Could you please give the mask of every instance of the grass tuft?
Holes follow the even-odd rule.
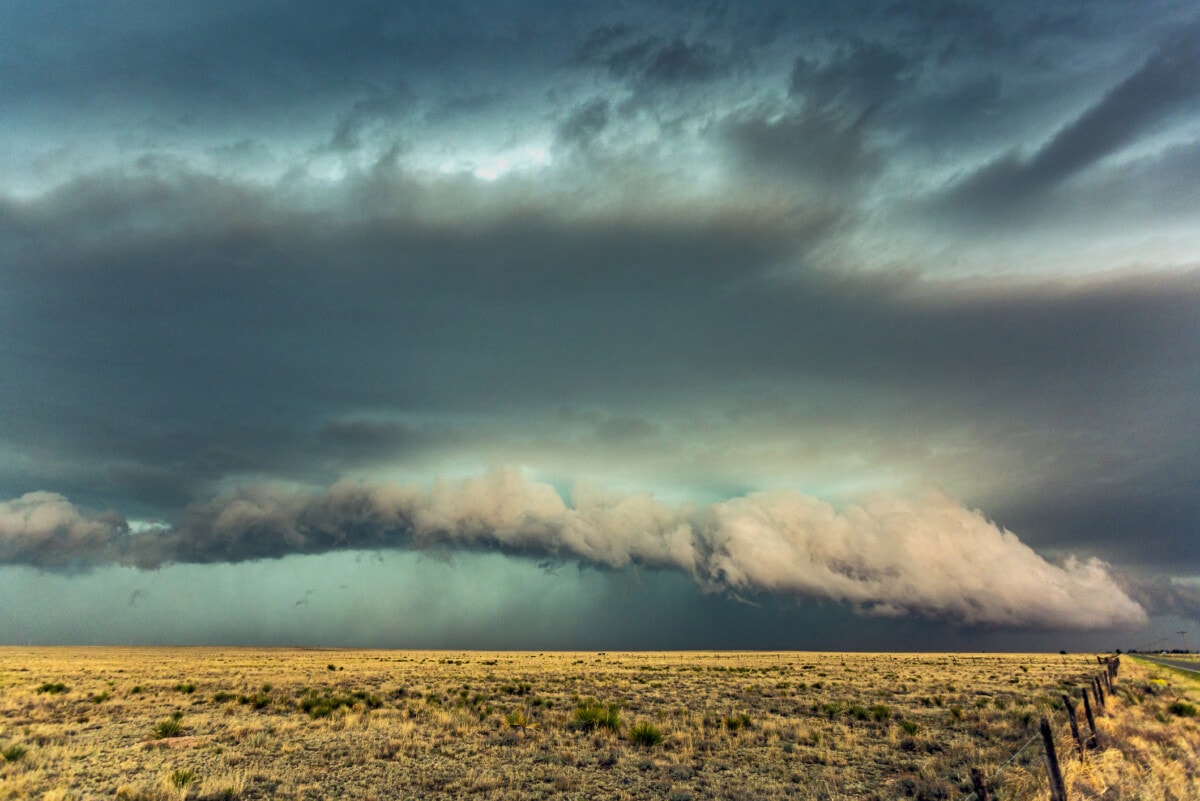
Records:
[[[724,725],[727,730],[733,732],[739,731],[743,729],[753,729],[753,720],[747,713],[740,713],[738,714],[729,716],[724,719]]]
[[[27,749],[17,743],[13,743],[4,749],[0,750],[0,754],[6,762],[15,762],[21,759],[27,753]]]
[[[176,769],[170,776],[170,781],[173,786],[180,789],[185,788],[196,782],[197,778],[195,771],[188,769]]]
[[[1196,717],[1198,713],[1197,706],[1183,701],[1175,701],[1169,705],[1168,710],[1170,713],[1179,717]]]
[[[153,727],[152,732],[155,739],[166,739],[180,736],[183,730],[181,722],[181,716],[172,716],[172,718],[159,722]]]
[[[593,698],[585,698],[578,703],[571,724],[573,728],[583,731],[592,731],[599,728],[606,728],[616,732],[619,728],[620,724],[618,705],[613,702],[605,705]]]
[[[635,744],[646,747],[652,747],[661,743],[664,738],[663,732],[656,726],[647,722],[643,722],[635,725],[629,730],[629,740]]]

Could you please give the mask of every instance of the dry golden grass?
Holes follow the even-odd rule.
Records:
[[[1200,798],[1200,717],[1189,716],[1189,707],[1200,710],[1200,682],[1195,677],[1124,656],[1116,691],[1106,704],[1106,714],[1096,721],[1104,749],[1087,754],[1084,760],[1070,759],[1064,763],[1063,773],[1070,799],[1116,801],[1188,801]]]
[[[12,759],[0,758],[0,799],[191,799],[454,798],[883,799],[961,799],[968,791],[971,766],[991,774],[1035,733],[1041,716],[1065,722],[1059,697],[1099,670],[1094,656],[954,654],[394,652],[258,649],[0,648],[0,751],[24,752]],[[1010,798],[1044,788],[1040,748],[1029,748],[999,775],[996,785]],[[1119,699],[1098,725],[1103,735],[1151,738],[1157,748],[1197,724],[1172,717],[1126,734]],[[1085,770],[1064,759],[1073,786],[1101,786],[1100,767],[1115,759],[1110,750],[1090,757]],[[634,726],[662,733],[661,743],[640,745],[630,738]],[[588,697],[599,700],[592,718],[577,720],[576,706]],[[1173,684],[1134,710],[1148,712],[1175,691]],[[1195,768],[1195,750],[1158,756]]]

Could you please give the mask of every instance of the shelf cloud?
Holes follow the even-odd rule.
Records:
[[[550,485],[531,481],[512,469],[422,487],[342,482],[316,493],[253,487],[189,508],[181,525],[134,532],[114,513],[89,514],[53,493],[33,493],[0,505],[0,560],[49,569],[92,566],[112,562],[151,569],[170,563],[228,563],[343,550],[489,550],[536,559],[564,560],[615,570],[632,566],[683,572],[707,590],[746,596],[769,595],[846,604],[868,615],[913,615],[963,624],[1087,629],[1146,622],[1146,611],[1122,590],[1103,561],[1068,558],[1059,566],[1046,561],[1013,535],[937,491],[912,499],[878,495],[840,510],[810,495],[783,491],[756,493],[708,505],[668,506],[647,494],[618,495],[577,487],[568,504]]]
[[[194,597],[200,639],[220,640],[229,609],[280,605],[248,639],[389,643],[388,622],[349,634],[341,622],[403,596],[370,580],[392,570],[425,588],[446,576],[426,555],[454,554],[455,579],[504,605],[526,606],[519,577],[535,577],[621,643],[754,647],[847,646],[844,620],[860,623],[863,647],[963,648],[1112,646],[1139,625],[1184,629],[1200,612],[1192,590],[1200,576],[1200,226],[1200,15],[1179,0],[1095,0],[1069,12],[1040,2],[732,3],[650,0],[619,4],[280,2],[71,4],[60,0],[5,0],[0,21],[0,382],[0,610],[0,641],[93,637],[78,604],[108,598],[96,639],[121,642],[134,590]],[[514,624],[488,642],[589,647],[591,632],[556,602],[544,640]],[[478,605],[444,593],[434,617],[459,633],[479,631]],[[426,628],[423,643],[483,642]],[[187,640],[193,630],[165,620],[160,634]],[[298,611],[313,616],[312,628],[287,628]],[[558,561],[586,568],[540,573]]]

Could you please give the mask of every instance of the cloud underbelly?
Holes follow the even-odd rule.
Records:
[[[514,470],[497,470],[465,480],[436,482],[432,487],[341,482],[319,492],[252,487],[190,507],[177,525],[135,532],[117,514],[92,514],[51,493],[34,493],[0,504],[0,562],[61,570],[114,562],[150,568],[173,562],[210,563],[235,562],[350,549],[489,550],[542,559],[547,557],[618,569],[630,566],[681,571],[709,591],[833,601],[873,615],[911,615],[966,624],[1090,628],[1145,622],[1146,611],[1119,587],[1104,562],[1069,558],[1059,566],[1044,559],[1015,536],[939,492],[912,498],[877,495],[843,509],[796,491],[756,493],[709,505],[667,505],[648,494],[616,495],[576,486],[568,504],[551,486],[529,480]]]

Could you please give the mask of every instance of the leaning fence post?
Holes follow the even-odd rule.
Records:
[[[1071,700],[1067,694],[1061,695],[1068,714],[1072,734],[1079,750],[1080,758],[1082,758],[1085,747],[1078,725],[1075,708]]]
[[[1044,716],[1039,724],[1044,744],[1044,756],[1049,780],[1051,801],[1066,801],[1065,787],[1056,754],[1050,724]]]
[[[978,768],[971,768],[970,773],[971,779],[976,797],[980,801],[989,801],[990,797],[984,776]]]
[[[1082,691],[1085,713],[1088,723],[1090,732],[1088,747],[1095,750],[1098,746],[1098,741],[1095,722],[1088,694],[1087,688],[1083,688]]]
[[[1092,682],[1093,689],[1096,697],[1097,704],[1097,708],[1102,710],[1105,706],[1105,698],[1103,690],[1100,685],[1099,680],[1093,677]]]

